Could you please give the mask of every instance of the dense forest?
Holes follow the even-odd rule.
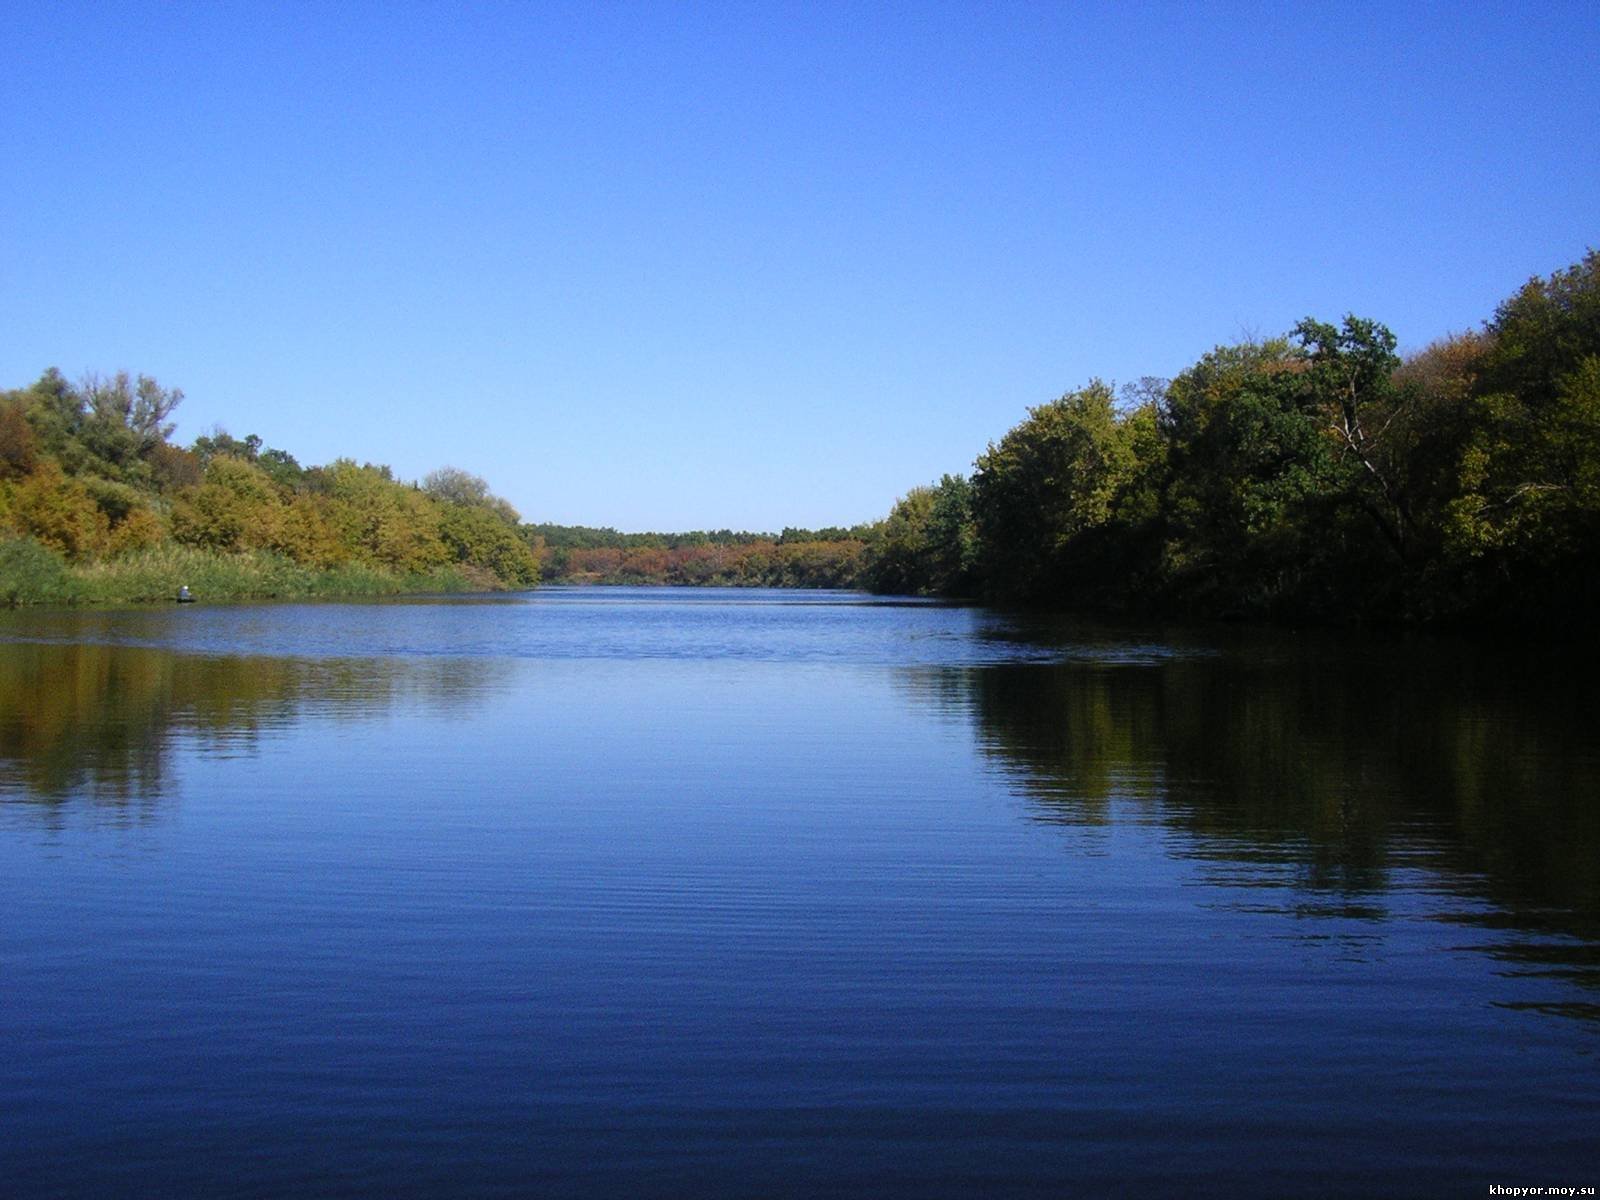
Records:
[[[663,534],[527,523],[479,477],[449,466],[410,484],[383,467],[347,459],[305,468],[289,452],[215,431],[184,447],[170,441],[181,392],[127,373],[72,382],[52,368],[31,386],[0,394],[0,602],[167,599],[181,582],[208,598],[530,587],[540,582],[852,587],[1050,606],[1319,621],[1522,622],[1579,616],[1600,593],[1600,258],[1594,251],[1573,267],[1528,282],[1481,327],[1400,357],[1395,334],[1377,321],[1348,315],[1337,325],[1306,318],[1283,336],[1215,348],[1172,380],[1147,378],[1121,388],[1096,380],[1038,408],[975,459],[974,472],[910,490],[881,522],[841,529]]]
[[[1119,390],[1097,379],[1039,408],[976,458],[974,474],[913,489],[892,508],[865,574],[874,590],[972,596],[1050,606],[1322,621],[1533,622],[1588,615],[1600,592],[1600,254],[1591,251],[1578,265],[1529,282],[1501,305],[1480,330],[1444,339],[1402,359],[1393,332],[1376,321],[1347,315],[1338,325],[1304,319],[1284,336],[1215,348],[1172,380],[1148,379]]]

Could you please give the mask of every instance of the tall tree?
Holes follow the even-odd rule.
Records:
[[[1335,458],[1347,468],[1343,482],[1353,500],[1369,515],[1399,560],[1406,561],[1411,522],[1409,499],[1403,487],[1403,474],[1391,453],[1391,432],[1405,413],[1410,391],[1395,384],[1394,374],[1401,361],[1395,353],[1396,338],[1387,327],[1373,320],[1347,315],[1339,327],[1307,317],[1290,333],[1304,358],[1304,368],[1297,377],[1305,395],[1304,404],[1319,410],[1337,449]]]
[[[1121,498],[1141,471],[1131,427],[1119,414],[1114,389],[1098,379],[1085,387],[1030,410],[1026,419],[978,457],[972,482],[972,508],[978,545],[978,568],[987,590],[998,595],[1057,600],[1101,586],[1100,569],[1093,548],[1104,544],[1099,535],[1118,522]]]

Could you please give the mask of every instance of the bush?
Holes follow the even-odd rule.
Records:
[[[22,538],[0,542],[0,604],[11,606],[27,603],[68,603],[79,598],[79,588],[61,557],[31,539]]]

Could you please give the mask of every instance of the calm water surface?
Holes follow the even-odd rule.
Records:
[[[0,614],[0,1191],[21,1196],[1486,1196],[1489,1185],[1600,1186],[1600,744],[1592,669],[1567,659],[1392,639],[1104,627],[838,594],[594,589],[494,600]]]

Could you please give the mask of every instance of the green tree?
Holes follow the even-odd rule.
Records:
[[[225,551],[273,547],[280,530],[283,506],[279,494],[265,474],[254,464],[239,458],[218,456],[210,458],[203,484],[180,495],[172,509],[173,536],[178,542]]]
[[[451,554],[440,537],[441,514],[438,506],[417,489],[396,482],[388,468],[371,465],[358,466],[350,459],[339,459],[323,471],[329,498],[328,517],[340,538],[358,560],[406,573],[419,573],[448,562]]]
[[[1096,379],[1084,388],[1030,410],[1027,418],[978,457],[970,495],[983,586],[992,594],[1054,601],[1102,588],[1107,582],[1091,550],[1104,547],[1104,539],[1094,536],[1118,524],[1126,494],[1144,473],[1136,456],[1139,442],[1129,422],[1119,417],[1113,388]]]
[[[930,555],[929,526],[934,508],[935,489],[919,486],[912,489],[895,503],[884,523],[883,535],[874,551],[870,575],[873,591],[891,594],[921,594],[930,590],[928,559]]]
[[[1600,461],[1600,254],[1591,251],[1581,262],[1546,279],[1534,279],[1501,306],[1486,328],[1457,459],[1454,493],[1443,524],[1444,579],[1464,607],[1507,615],[1539,610],[1581,613],[1600,587],[1600,496],[1596,496],[1595,464]]]
[[[928,591],[941,595],[970,596],[975,590],[978,559],[978,540],[974,509],[974,488],[967,476],[944,474],[934,489],[933,502],[926,522],[927,569]]]
[[[1410,401],[1409,390],[1395,385],[1395,372],[1401,362],[1395,353],[1396,339],[1388,328],[1374,321],[1349,315],[1339,328],[1307,317],[1292,332],[1306,365],[1296,377],[1305,392],[1305,402],[1319,411],[1336,445],[1336,460],[1346,468],[1340,486],[1371,518],[1398,559],[1406,562],[1413,516],[1404,483],[1404,472],[1392,451],[1398,439],[1389,437]]]
[[[490,510],[467,504],[451,503],[442,505],[439,528],[442,540],[454,561],[490,572],[500,581],[510,586],[527,588],[538,585],[540,571],[539,562],[530,544],[519,535],[515,527]]]
[[[1168,588],[1185,603],[1205,611],[1270,612],[1304,602],[1308,577],[1326,577],[1317,540],[1340,515],[1332,501],[1342,474],[1337,445],[1328,434],[1315,390],[1305,384],[1306,359],[1286,338],[1217,348],[1173,380],[1161,418],[1171,467],[1166,499]]]
[[[509,503],[491,492],[487,483],[483,478],[455,467],[446,466],[432,472],[423,479],[422,490],[433,498],[444,503],[468,506],[487,510],[512,527],[519,523],[521,517]]]

